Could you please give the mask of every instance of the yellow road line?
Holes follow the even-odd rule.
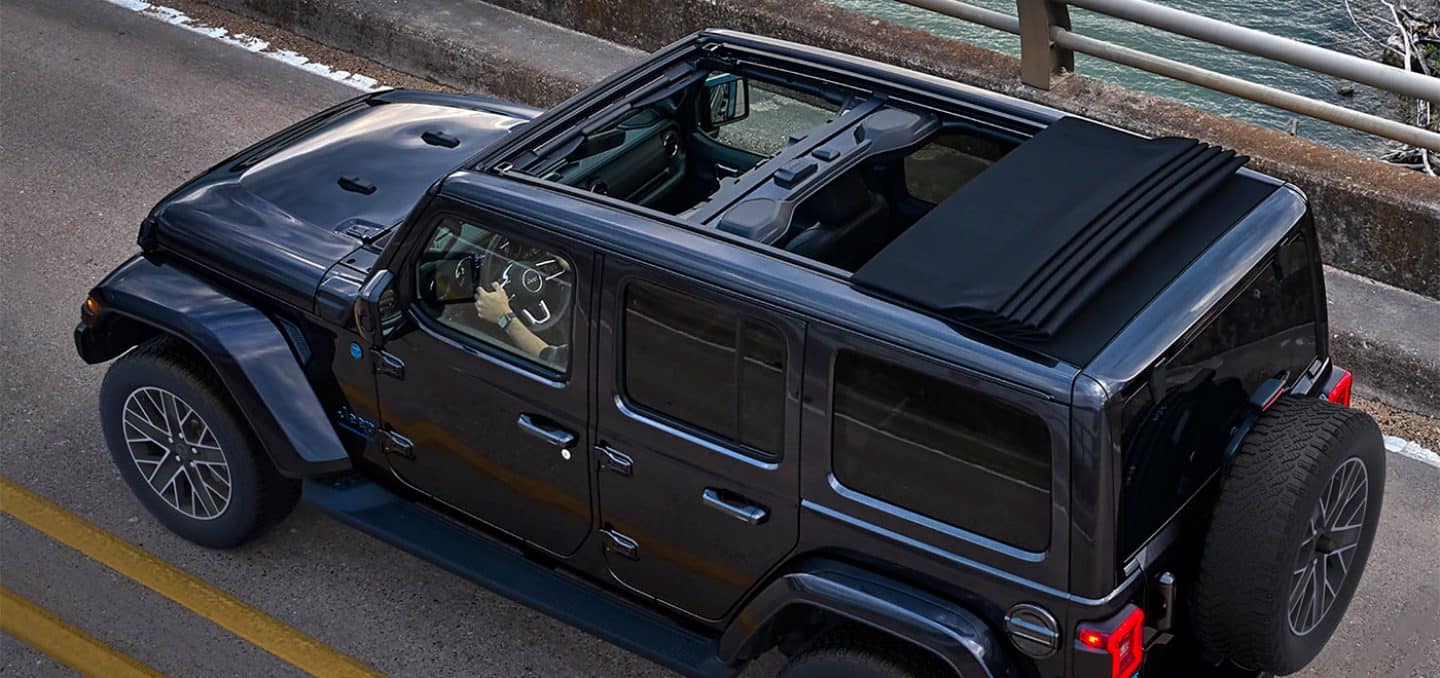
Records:
[[[148,678],[162,675],[150,667],[116,650],[5,587],[0,585],[0,630],[26,642],[47,655],[86,676],[112,678]]]
[[[0,509],[47,535],[168,598],[302,670],[316,676],[378,676],[374,669],[243,602],[220,589],[123,540],[0,475]]]

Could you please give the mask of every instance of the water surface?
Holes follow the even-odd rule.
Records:
[[[1405,110],[1398,97],[1356,84],[1353,97],[1339,95],[1340,79],[1162,32],[1071,7],[1072,24],[1076,32],[1350,108],[1393,117]],[[1376,154],[1392,142],[1296,114],[1079,54],[1075,55],[1079,73],[1176,100],[1210,111],[1288,132],[1294,127],[1299,135],[1368,155]],[[1160,4],[1368,58],[1378,55],[1380,47],[1369,41],[1347,14],[1344,0],[1157,0]],[[1019,37],[890,0],[829,0],[838,5],[1006,53],[1019,55]],[[1360,26],[1382,39],[1387,14],[1377,0],[1350,0]],[[1014,0],[966,0],[973,4],[1014,15]]]

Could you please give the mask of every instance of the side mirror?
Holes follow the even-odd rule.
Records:
[[[707,78],[704,83],[705,106],[703,123],[705,128],[711,130],[746,118],[749,113],[748,103],[749,97],[748,81],[738,75],[722,73],[717,73]]]
[[[357,331],[369,346],[377,347],[383,343],[385,324],[384,319],[389,315],[393,315],[394,309],[385,309],[387,299],[393,307],[394,292],[393,285],[394,276],[389,270],[378,270],[362,287],[353,307],[355,324]]]

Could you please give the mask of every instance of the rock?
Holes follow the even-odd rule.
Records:
[[[1355,93],[1355,87],[1353,83],[1347,82],[1340,82],[1336,88],[1336,93],[1341,96],[1348,97],[1353,97]]]

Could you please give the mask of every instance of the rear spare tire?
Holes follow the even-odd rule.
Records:
[[[101,423],[115,465],[138,500],[167,528],[188,540],[209,548],[230,548],[249,541],[285,517],[299,501],[300,482],[282,477],[255,441],[248,425],[207,363],[186,344],[164,336],[141,345],[116,361],[105,375],[100,394]]]
[[[1317,399],[1286,397],[1260,416],[1226,469],[1205,540],[1190,612],[1198,640],[1209,654],[1252,669],[1284,675],[1300,670],[1320,652],[1340,621],[1354,593],[1370,551],[1380,513],[1385,477],[1385,453],[1379,428],[1367,414]]]

